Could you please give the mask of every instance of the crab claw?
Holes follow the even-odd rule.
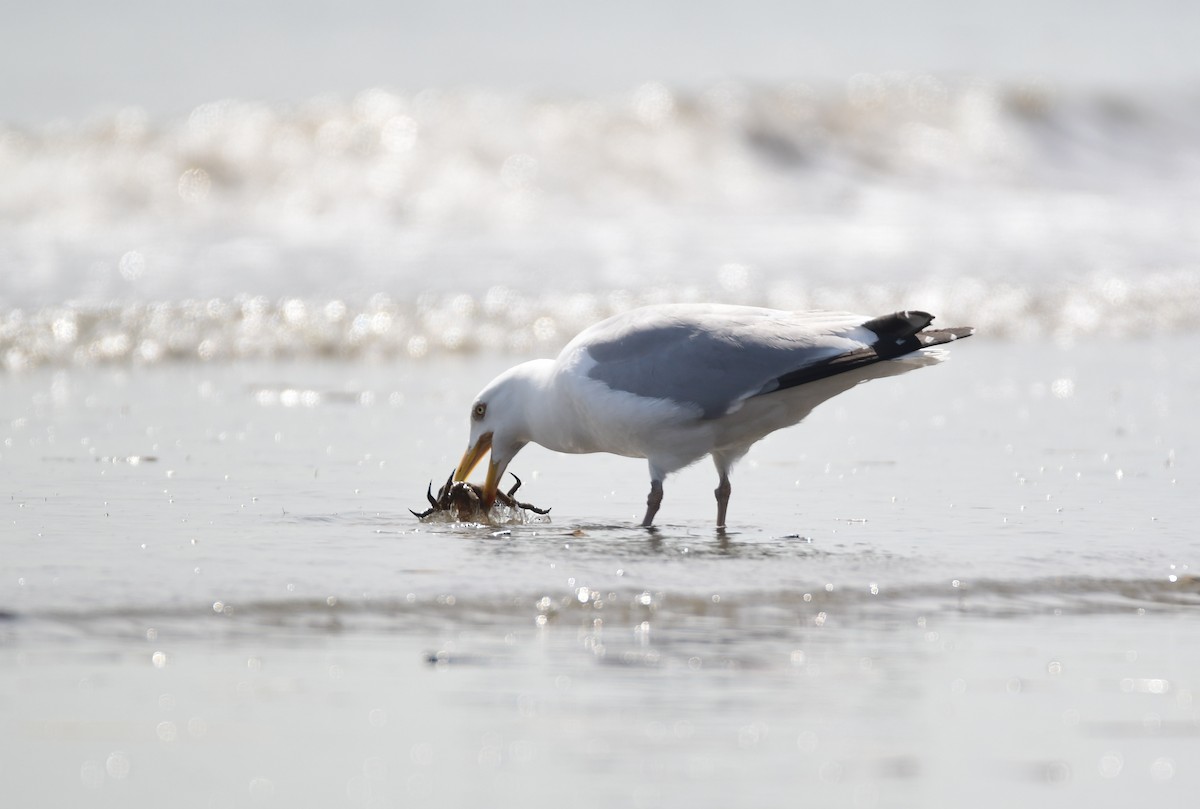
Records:
[[[522,483],[521,479],[514,473],[510,472],[510,473],[516,482],[513,486],[507,493],[508,497],[513,497],[516,491],[521,487]]]
[[[449,504],[449,495],[452,487],[453,479],[453,471],[445,483],[439,490],[437,506],[443,509],[448,508]]]
[[[432,508],[435,509],[438,507],[438,502],[433,496],[431,490],[432,482],[430,481],[427,488],[427,498]]]

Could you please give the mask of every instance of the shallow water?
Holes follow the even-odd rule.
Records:
[[[655,531],[636,528],[648,486],[642,462],[603,456],[561,456],[530,447],[514,463],[529,501],[554,507],[549,521],[510,526],[420,525],[406,509],[423,507],[425,484],[443,479],[465,446],[467,403],[508,360],[488,357],[380,364],[292,363],[41,369],[7,377],[0,391],[3,555],[0,566],[0,759],[10,764],[7,794],[21,805],[348,806],[430,801],[500,805],[792,805],[798,793],[822,803],[863,806],[1126,804],[1145,797],[1176,804],[1199,785],[1200,721],[1193,699],[1200,660],[1193,468],[1199,431],[1189,409],[1200,386],[1193,335],[1174,339],[1092,340],[1068,346],[977,338],[954,347],[946,364],[862,386],[820,408],[802,426],[767,438],[736,468],[728,534],[713,530],[715,474],[705,462],[670,479]]]

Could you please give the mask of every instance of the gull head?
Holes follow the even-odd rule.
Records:
[[[536,393],[534,362],[515,367],[496,378],[475,398],[470,410],[470,434],[468,446],[454,474],[454,480],[466,480],[485,455],[490,454],[485,482],[482,487],[484,507],[490,509],[495,502],[498,486],[511,460],[529,440],[528,413]]]

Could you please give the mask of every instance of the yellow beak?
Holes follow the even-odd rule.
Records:
[[[469,476],[485,454],[489,452],[492,446],[493,435],[489,432],[480,436],[477,442],[465,452],[454,474],[454,481],[463,481]],[[489,508],[494,504],[502,472],[493,460],[489,458],[488,471],[483,488],[483,504],[485,508]]]

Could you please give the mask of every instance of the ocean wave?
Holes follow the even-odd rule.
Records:
[[[683,92],[652,82],[616,96],[542,98],[474,90],[426,90],[413,95],[371,88],[348,100],[324,98],[288,105],[228,100],[199,105],[187,117],[157,120],[136,107],[74,124],[61,122],[38,128],[0,124],[0,160],[8,176],[2,198],[8,215],[36,217],[54,204],[115,218],[141,211],[186,213],[205,203],[275,220],[282,216],[319,219],[337,208],[356,213],[379,205],[381,216],[435,218],[486,208],[507,216],[521,192],[537,191],[555,199],[625,205],[631,198],[774,197],[790,184],[780,170],[911,175],[923,180],[966,179],[988,181],[1107,170],[1092,177],[1094,188],[1122,182],[1130,171],[1140,175],[1200,168],[1200,98],[1183,93],[1067,95],[1047,85],[949,84],[925,74],[858,75],[843,88],[720,84],[701,92]]]
[[[552,346],[593,318],[640,302],[698,297],[782,306],[881,309],[917,306],[974,322],[992,334],[1142,334],[1194,328],[1200,234],[1200,102],[1185,93],[1072,96],[1047,87],[947,83],[926,75],[857,76],[844,88],[723,84],[692,94],[652,83],[612,97],[538,98],[475,90],[365,91],[349,100],[323,99],[289,105],[226,101],[202,105],[180,119],[154,119],[136,108],[75,124],[0,128],[0,352],[6,366],[306,355],[405,355],[499,347],[518,352]]]

